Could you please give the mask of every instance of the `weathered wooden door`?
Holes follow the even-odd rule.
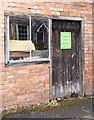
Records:
[[[56,97],[63,97],[67,95],[71,95],[71,93],[76,92],[74,93],[79,93],[81,89],[81,85],[80,87],[81,81],[80,82],[81,74],[81,23],[79,22],[73,21],[57,20],[53,20],[52,23],[52,78],[53,96]],[[71,49],[60,49],[60,32],[71,32]]]

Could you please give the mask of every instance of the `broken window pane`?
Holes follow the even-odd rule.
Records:
[[[32,28],[31,26],[32,35],[31,33],[32,39],[31,37],[32,42],[34,45],[34,49],[32,49],[32,51],[31,55],[32,59],[35,59],[48,58],[49,54],[49,50],[47,49],[49,49],[48,40],[48,30],[49,32],[48,24],[48,19],[42,18],[33,18],[35,17],[31,18],[31,22],[32,26],[31,24]]]
[[[22,16],[20,17],[17,16],[17,17],[10,16],[9,21],[9,28],[10,32],[9,30],[10,35],[9,46],[9,50],[10,60],[23,60],[29,57],[30,57],[30,37],[29,30],[30,32],[29,27],[29,18],[26,18]]]

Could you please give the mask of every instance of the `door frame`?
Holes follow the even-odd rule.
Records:
[[[61,16],[57,17],[51,17],[49,20],[49,40],[50,54],[49,52],[50,56],[49,54],[50,58],[50,99],[53,99],[54,96],[53,95],[52,78],[52,53],[53,55],[52,49],[53,45],[52,47],[52,20],[69,20],[67,21],[71,20],[76,22],[77,21],[81,22],[81,72],[80,79],[81,83],[80,86],[81,92],[80,90],[80,95],[84,95],[85,91],[85,77],[84,62],[84,29],[85,19],[84,18],[74,17],[68,17]]]

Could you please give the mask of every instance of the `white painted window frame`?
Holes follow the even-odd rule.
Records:
[[[6,47],[5,58],[5,64],[12,63],[17,63],[28,62],[26,63],[31,62],[35,62],[33,61],[37,62],[38,60],[38,62],[45,61],[50,61],[50,28],[51,30],[50,26],[51,26],[50,18],[47,20],[49,20],[48,25],[49,23],[49,28],[48,35],[49,33],[48,40],[49,46],[48,44],[49,48],[48,49],[49,53],[49,57],[47,58],[33,59],[32,60],[31,53],[31,21],[32,17],[31,16],[27,17],[29,18],[30,32],[30,57],[29,58],[31,59],[23,60],[9,60],[9,39],[10,41],[9,32],[9,28],[10,30],[9,25],[9,16],[7,16],[6,25],[7,25],[6,28],[6,44],[5,49]]]

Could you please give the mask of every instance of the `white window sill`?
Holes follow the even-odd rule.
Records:
[[[32,59],[28,58],[25,60],[10,60],[9,63],[16,63],[29,62],[27,63],[32,62],[37,62],[46,61],[50,61],[50,59],[48,58],[37,59],[35,58],[36,59],[32,58],[34,59],[30,58]]]

